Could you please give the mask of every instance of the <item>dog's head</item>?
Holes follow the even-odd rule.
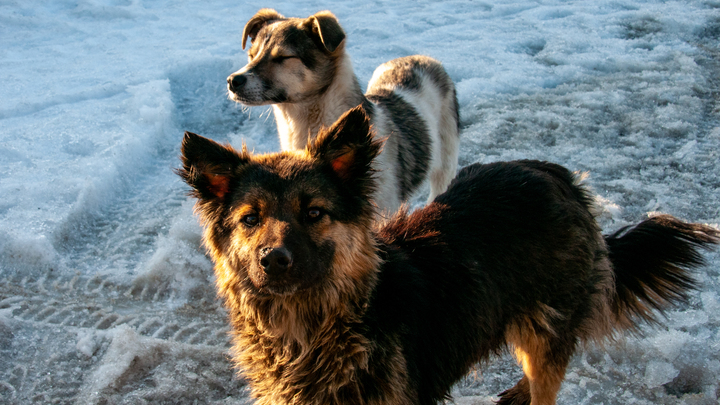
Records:
[[[227,78],[230,99],[248,105],[261,105],[287,102],[292,104],[323,93],[331,83],[337,69],[338,60],[344,51],[344,43],[345,35],[336,17],[328,11],[322,11],[307,18],[286,18],[271,9],[262,9],[246,23],[242,36],[242,46],[245,50],[247,38],[251,39],[252,43],[248,53],[249,64]]]
[[[374,208],[370,199],[374,184],[371,162],[381,147],[371,136],[368,118],[361,106],[347,112],[330,128],[323,131],[305,150],[258,155],[253,155],[244,148],[240,151],[186,131],[182,146],[182,168],[177,172],[192,189],[191,194],[198,199],[196,207],[205,228],[205,243],[214,261],[220,284],[257,296],[287,296],[299,291],[315,288],[342,289],[342,285],[364,277],[363,261],[376,259],[370,235],[370,229],[374,216]]]

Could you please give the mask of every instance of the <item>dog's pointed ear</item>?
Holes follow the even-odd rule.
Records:
[[[312,33],[314,37],[319,39],[319,41],[324,47],[328,51],[332,53],[342,44],[345,38],[345,34],[336,17],[330,11],[321,11],[307,18],[303,24],[306,30]]]
[[[376,140],[372,133],[369,118],[361,105],[344,113],[330,128],[321,131],[313,144],[308,146],[308,150],[311,155],[325,164],[345,183],[356,183],[360,186],[364,185],[371,187],[372,170],[371,163],[381,150],[381,142]]]
[[[247,152],[239,153],[229,145],[225,146],[199,135],[189,132],[185,132],[181,149],[181,155],[182,167],[175,172],[193,189],[191,195],[201,200],[223,201],[230,192],[232,186],[231,182],[232,174],[240,165],[248,162]]]
[[[263,8],[256,13],[245,25],[242,36],[242,49],[246,49],[247,38],[250,37],[251,41],[254,41],[261,28],[270,22],[276,20],[284,19],[285,17],[278,13],[276,10],[268,8]]]

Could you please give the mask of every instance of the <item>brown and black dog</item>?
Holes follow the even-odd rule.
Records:
[[[379,207],[378,214],[382,216],[393,213],[426,183],[430,185],[429,201],[445,190],[456,173],[459,148],[459,117],[455,86],[440,62],[427,56],[415,55],[390,60],[376,69],[364,95],[362,91],[345,48],[346,36],[336,17],[328,11],[322,11],[306,18],[288,18],[271,9],[262,9],[247,22],[243,32],[242,46],[244,50],[248,37],[252,41],[246,66],[227,78],[230,99],[249,106],[272,105],[283,151],[303,150],[323,127],[329,127],[346,111],[360,104],[364,105],[377,136],[386,141],[372,166],[379,171],[373,200]]]
[[[451,387],[476,363],[511,346],[526,374],[516,385],[500,395],[500,404],[554,404],[570,358],[582,343],[612,337],[616,330],[636,328],[640,321],[654,321],[654,312],[683,299],[695,283],[688,270],[704,263],[699,248],[718,243],[719,231],[707,226],[682,222],[668,215],[653,217],[604,237],[592,213],[592,198],[573,174],[561,166],[541,161],[519,161],[472,165],[461,170],[448,189],[427,206],[410,213],[402,210],[380,229],[374,229],[372,195],[374,180],[371,162],[381,148],[370,132],[369,121],[360,107],[346,113],[304,150],[253,156],[188,132],[183,142],[181,175],[198,199],[196,209],[205,228],[204,242],[215,264],[218,290],[229,310],[233,336],[233,360],[249,380],[259,404],[374,404],[399,405],[434,404],[448,397]]]

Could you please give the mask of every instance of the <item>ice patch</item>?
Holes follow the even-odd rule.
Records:
[[[689,141],[673,154],[674,159],[682,160],[686,158],[686,157],[691,159],[694,158],[694,154],[696,153],[697,147],[697,142],[698,141],[694,140]]]
[[[707,291],[700,294],[700,295],[704,310],[708,317],[714,321],[720,320],[720,301],[716,292],[711,291]]]
[[[118,388],[135,374],[141,372],[142,369],[151,367],[159,361],[163,354],[164,347],[151,339],[140,337],[132,328],[122,326],[112,331],[112,341],[106,353],[100,366],[89,377],[79,403],[98,403],[103,394]]]
[[[670,362],[674,361],[686,347],[686,346],[691,339],[691,336],[686,332],[675,330],[666,331],[660,332],[649,340],[653,346],[662,356],[666,360]]]
[[[183,131],[188,131],[212,138],[224,137],[228,134],[240,131],[247,114],[243,112],[244,108],[240,105],[228,99],[227,76],[240,68],[240,58],[228,59],[211,58],[207,60],[195,61],[178,66],[172,67],[168,73],[172,98],[175,108],[177,126]]]
[[[21,274],[25,276],[32,275],[37,276],[46,272],[61,268],[63,260],[45,235],[28,235],[25,230],[16,230],[11,234],[5,231],[0,231],[0,272],[9,275]]]
[[[137,271],[138,274],[134,281],[134,285],[149,285],[174,292],[172,305],[180,305],[186,302],[190,298],[203,292],[212,285],[213,271],[212,263],[204,254],[201,247],[201,229],[192,213],[192,201],[188,200],[183,204],[180,214],[169,230],[167,234],[160,236],[157,240],[154,253]]]
[[[683,328],[688,329],[707,324],[709,319],[708,314],[702,310],[687,310],[685,311],[673,311],[668,313],[668,321],[676,328]]]
[[[106,338],[111,341],[100,362],[88,376],[75,399],[75,403],[90,404],[117,403],[152,403],[156,402],[181,403],[248,404],[241,391],[245,382],[233,377],[229,362],[225,359],[221,348],[186,345],[169,341],[139,336],[134,330],[128,327],[119,327],[106,332]]]
[[[648,363],[645,371],[644,382],[647,387],[652,388],[657,387],[672,381],[679,373],[679,371],[673,367],[672,363],[660,361],[652,361]]]
[[[595,205],[600,208],[599,219],[604,222],[613,222],[620,218],[622,213],[622,209],[619,205],[608,199],[604,197],[599,195],[595,195]]]
[[[86,357],[91,358],[95,354],[99,347],[99,343],[96,337],[94,332],[88,331],[84,331],[79,333],[78,341],[76,345],[76,348],[78,352]]]

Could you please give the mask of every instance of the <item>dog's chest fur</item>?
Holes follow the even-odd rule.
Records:
[[[348,57],[344,55],[337,61],[335,68],[336,75],[325,92],[316,98],[295,103],[281,103],[272,105],[277,124],[280,141],[282,150],[303,150],[308,144],[308,140],[316,137],[320,129],[330,127],[344,112],[363,103],[365,100],[357,80],[354,75],[352,67]]]
[[[231,322],[233,326],[233,359],[242,369],[245,376],[253,382],[253,393],[258,399],[258,405],[280,405],[301,404],[305,405],[384,404],[410,405],[415,402],[406,396],[407,376],[403,355],[397,345],[391,345],[395,350],[389,351],[378,346],[378,342],[372,342],[360,332],[363,328],[362,307],[328,308],[327,313],[319,314],[317,306],[310,307],[307,303],[317,302],[312,297],[298,296],[286,301],[275,299],[267,301],[226,293],[226,303],[231,310]],[[373,370],[370,360],[371,355],[378,362],[392,366]],[[230,282],[222,287],[219,283],[221,293],[233,288]]]
[[[338,404],[357,401],[360,396],[360,388],[351,381],[356,379],[357,370],[367,368],[368,361],[367,342],[363,337],[349,332],[347,327],[342,323],[324,324],[310,337],[308,343],[275,338],[269,330],[261,327],[257,321],[239,314],[233,318],[233,324],[236,325],[234,341],[235,358],[243,366],[245,374],[254,382],[253,389],[259,400],[258,404],[277,405],[298,403],[305,404]]]

